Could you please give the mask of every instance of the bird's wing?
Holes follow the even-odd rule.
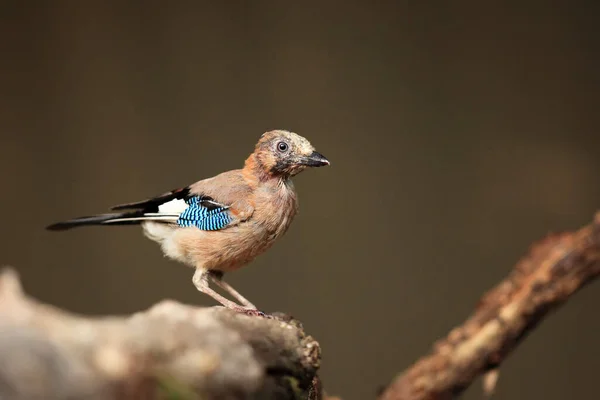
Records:
[[[250,218],[254,212],[253,191],[242,176],[240,169],[220,174],[212,178],[200,181],[190,186],[187,200],[189,207],[181,213],[179,221],[180,225],[189,226],[195,226],[203,230],[217,230],[236,225]]]
[[[114,206],[112,210],[135,209],[142,217],[134,216],[136,220],[144,218],[158,222],[173,223],[183,227],[193,226],[203,230],[220,230],[237,224],[248,219],[252,214],[254,210],[250,199],[252,191],[238,171],[231,171],[196,183],[187,187],[174,190],[146,200]],[[125,222],[121,219],[113,223]]]

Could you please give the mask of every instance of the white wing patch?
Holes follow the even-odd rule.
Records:
[[[160,214],[179,214],[188,208],[188,204],[184,200],[180,199],[175,199],[168,202],[159,205],[158,209]]]

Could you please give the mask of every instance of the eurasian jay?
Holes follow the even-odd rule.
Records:
[[[326,158],[315,150],[308,140],[292,132],[281,130],[265,132],[256,145],[254,151],[246,160],[243,168],[229,171],[147,200],[112,207],[117,213],[101,214],[73,219],[48,226],[48,230],[64,230],[85,225],[118,225],[141,224],[146,236],[160,244],[165,255],[195,268],[193,283],[198,290],[212,297],[226,307],[238,311],[252,313],[257,308],[222,279],[225,273],[235,270],[245,265],[272,246],[275,240],[285,233],[298,210],[297,196],[291,178],[308,167],[318,167],[331,164]],[[209,281],[213,282],[233,296],[241,305],[227,299],[209,287]]]

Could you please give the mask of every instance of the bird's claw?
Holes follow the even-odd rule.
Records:
[[[254,316],[261,317],[269,319],[273,319],[274,317],[270,315],[256,309],[246,309],[242,311],[245,314],[249,316]]]

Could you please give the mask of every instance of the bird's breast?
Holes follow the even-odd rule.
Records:
[[[296,194],[293,187],[290,182],[289,184],[283,184],[275,188],[268,188],[256,198],[255,217],[255,221],[262,226],[268,235],[269,239],[273,240],[286,232],[297,212],[298,204]]]

